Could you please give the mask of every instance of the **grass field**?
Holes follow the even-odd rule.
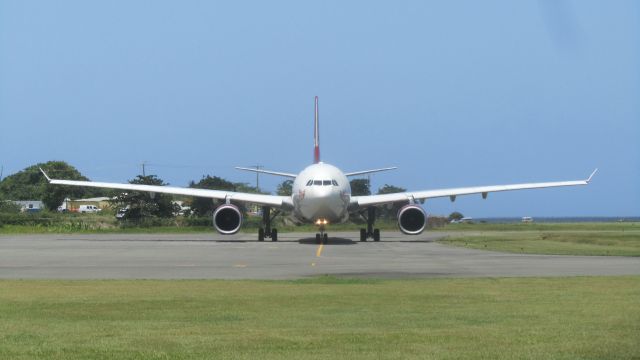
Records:
[[[204,233],[216,231],[212,227],[200,226],[187,226],[183,227],[161,226],[139,227],[130,227],[122,228],[118,227],[102,228],[96,228],[86,227],[82,225],[78,226],[74,225],[56,225],[50,226],[28,225],[3,225],[0,229],[0,235],[35,234],[92,234],[115,233],[133,234],[144,233],[168,233]]]
[[[16,214],[4,215],[0,214],[0,234],[45,234],[49,233],[62,234],[72,234],[79,233],[83,234],[102,233],[203,233],[215,231],[210,217],[198,218],[191,218],[179,217],[168,219],[151,218],[138,222],[125,223],[117,221],[112,214],[88,214],[43,212],[35,214]],[[312,224],[296,225],[285,225],[282,217],[278,217],[273,225],[281,232],[306,231],[313,233],[317,231],[317,226]],[[256,233],[261,225],[261,217],[245,216],[240,232]],[[345,223],[331,225],[332,231],[340,231],[351,230],[357,232],[365,224]],[[395,220],[378,220],[377,227],[383,230],[397,230],[397,224]]]
[[[501,231],[622,231],[636,231],[640,230],[640,223],[636,222],[563,222],[556,223],[550,222],[543,222],[525,223],[517,222],[515,223],[469,223],[449,224],[444,228],[449,231],[464,232]]]
[[[595,255],[640,256],[640,223],[582,223],[572,224],[568,223],[548,224],[477,224],[454,226],[448,226],[447,229],[458,232],[440,242],[447,244],[472,248],[505,252],[522,253],[572,255]]]
[[[0,281],[0,359],[309,359],[407,359],[638,359],[640,355],[640,277],[456,279],[398,280],[355,280],[324,278],[289,282],[239,281]]]
[[[160,226],[138,227],[119,227],[97,228],[79,226],[59,225],[48,226],[18,225],[3,225],[0,229],[0,235],[4,234],[8,235],[23,234],[94,234],[117,233],[129,234],[146,233],[156,233],[160,234],[165,233],[211,233],[216,231],[213,226]],[[312,224],[299,225],[277,226],[278,231],[282,233],[291,232],[308,232],[313,234],[318,231],[317,226]],[[346,223],[348,224],[336,224],[331,226],[332,232],[341,231],[353,231],[356,236],[359,230],[363,225]],[[394,223],[385,223],[378,227],[384,231],[396,231],[398,226]],[[254,233],[257,237],[258,226],[244,226],[240,231],[246,233]]]

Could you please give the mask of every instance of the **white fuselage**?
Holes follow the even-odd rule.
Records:
[[[350,203],[351,191],[350,184],[344,173],[334,166],[320,162],[307,167],[295,178],[292,189],[292,199],[294,206],[293,215],[299,220],[306,222],[326,221],[332,223],[345,221],[348,217],[348,208]]]

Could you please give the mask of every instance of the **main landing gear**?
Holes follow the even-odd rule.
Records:
[[[367,241],[368,238],[372,238],[375,242],[380,241],[380,230],[376,228],[376,229],[373,228],[375,223],[376,213],[376,209],[373,205],[367,208],[367,213],[366,217],[367,223],[367,227],[365,230],[364,228],[360,229],[360,241],[363,242]]]
[[[262,218],[263,227],[260,227],[258,231],[258,241],[264,241],[265,238],[270,238],[274,242],[278,240],[278,234],[277,229],[271,227],[271,222],[280,212],[276,210],[271,217],[271,207],[267,206],[262,206],[262,212],[263,220]]]

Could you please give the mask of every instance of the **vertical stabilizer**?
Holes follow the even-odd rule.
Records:
[[[319,122],[318,101],[318,96],[315,96],[315,106],[314,127],[314,163],[319,163],[320,161],[319,137]]]

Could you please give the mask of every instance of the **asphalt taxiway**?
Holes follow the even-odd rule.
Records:
[[[199,234],[102,234],[80,235],[0,235],[0,279],[28,278],[47,279],[293,279],[326,274],[351,277],[401,278],[430,277],[490,277],[621,275],[640,275],[640,257],[567,256],[511,254],[451,247],[434,241],[449,234],[441,232],[426,232],[418,236],[406,236],[396,232],[382,233],[383,241],[360,243],[354,233],[331,233],[328,244],[318,245],[310,233],[281,233],[278,242],[257,242],[255,234],[240,234],[224,236],[215,233]]]

